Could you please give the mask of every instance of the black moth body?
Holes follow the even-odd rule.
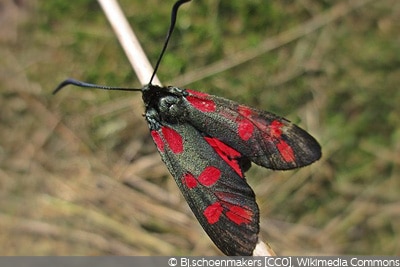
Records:
[[[174,27],[178,8],[182,4],[191,0],[178,0],[173,7],[171,17],[171,25],[163,48],[149,83],[141,89],[104,86],[86,83],[71,79],[64,80],[53,92],[54,94],[67,85],[110,90],[141,91],[145,107],[145,118],[148,123],[151,135],[163,160],[193,212],[203,228],[219,249],[226,255],[239,255],[250,256],[258,243],[259,223],[259,212],[254,193],[246,181],[244,173],[250,168],[252,162],[258,165],[275,170],[288,170],[308,165],[321,158],[321,148],[317,141],[305,131],[287,120],[271,113],[254,109],[223,98],[196,91],[170,86],[165,88],[151,84]]]
[[[259,225],[259,211],[253,191],[247,183],[244,174],[253,162],[264,167],[276,170],[286,170],[305,166],[321,158],[321,149],[316,140],[305,131],[285,119],[271,113],[254,109],[223,98],[199,92],[172,87],[161,87],[153,85],[148,85],[143,88],[143,98],[145,105],[145,117],[148,123],[152,137],[164,161],[193,212],[204,229],[220,250],[227,255],[251,255],[258,241]]]

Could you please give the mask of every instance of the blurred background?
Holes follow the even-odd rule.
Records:
[[[239,0],[195,0],[181,8],[175,32],[158,73],[163,83],[215,94],[284,116],[304,128],[319,140],[323,153],[321,160],[308,167],[293,171],[274,171],[254,166],[247,173],[247,179],[256,193],[261,215],[261,235],[279,255],[323,255],[356,254],[400,255],[400,0],[341,0],[335,1],[297,0],[293,1]],[[121,86],[141,87],[103,13],[95,0],[64,1],[0,0],[0,245],[2,255],[220,255],[192,214],[158,154],[143,117],[143,105],[140,93],[110,92],[69,87],[55,96],[50,93],[64,78],[71,77],[93,83]],[[121,5],[153,65],[163,45],[173,0],[120,0]]]

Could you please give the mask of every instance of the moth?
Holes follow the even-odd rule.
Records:
[[[246,181],[245,173],[253,163],[274,170],[288,170],[308,165],[321,158],[321,148],[317,141],[308,133],[288,120],[269,112],[255,109],[224,98],[197,91],[171,86],[163,87],[151,84],[174,28],[178,9],[184,3],[191,0],[179,0],[172,6],[171,23],[164,45],[149,83],[140,89],[104,86],[68,79],[59,84],[53,93],[57,92],[67,85],[100,89],[113,90],[141,91],[145,109],[144,117],[148,124],[151,136],[163,161],[172,175],[191,209],[205,231],[218,248],[226,255],[252,255],[258,241],[259,227],[259,210],[253,191]]]

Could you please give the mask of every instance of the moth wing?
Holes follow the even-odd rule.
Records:
[[[240,153],[226,147],[230,151],[222,151],[219,147],[223,146],[219,140],[204,136],[196,129],[188,124],[165,124],[158,129],[150,132],[164,161],[193,212],[204,229],[219,249],[227,255],[251,255],[258,241],[259,225],[259,210],[255,200],[254,192],[246,182],[241,165],[247,161]]]
[[[317,141],[307,132],[286,119],[269,112],[257,110],[237,103],[227,99],[190,90],[187,90],[189,94],[186,98],[187,102],[186,108],[190,110],[187,119],[198,129],[219,140],[238,151],[245,157],[257,164],[261,166],[277,170],[286,170],[300,167],[308,165],[317,160],[321,157],[321,148]]]

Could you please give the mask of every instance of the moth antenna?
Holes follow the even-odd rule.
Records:
[[[70,78],[68,79],[67,79],[62,82],[54,89],[53,94],[55,94],[63,88],[68,85],[73,85],[79,87],[89,88],[106,90],[110,90],[129,91],[141,91],[142,89],[135,88],[117,87],[108,86],[93,84],[87,83]]]
[[[167,35],[165,39],[164,45],[161,52],[159,57],[157,61],[152,75],[150,79],[149,84],[151,84],[154,77],[157,71],[160,64],[162,58],[168,45],[171,35],[175,27],[176,19],[178,10],[181,5],[187,2],[192,1],[190,0],[180,0],[176,2],[172,8],[171,15],[171,20],[168,32],[167,31]]]

